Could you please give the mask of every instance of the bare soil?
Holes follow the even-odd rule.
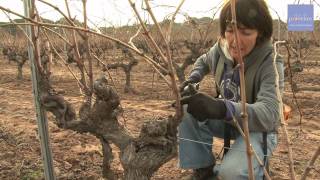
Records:
[[[24,80],[16,80],[17,69],[14,63],[9,64],[5,57],[0,57],[0,179],[43,179],[43,171],[39,139],[37,133],[37,124],[33,102],[32,87],[29,64],[25,65],[23,70]],[[286,82],[285,100],[294,110],[288,123],[288,127],[295,163],[296,174],[300,176],[320,142],[320,90],[320,77],[319,65],[314,64],[320,57],[319,47],[310,54],[303,72],[295,75],[294,79],[301,88],[312,87],[316,90],[302,90],[296,93],[298,103],[303,113],[302,122],[300,126],[299,113],[292,96],[290,85]],[[134,68],[132,85],[136,92],[124,94],[124,73],[120,70],[115,70],[111,72],[117,90],[121,97],[121,105],[125,111],[119,119],[134,136],[138,134],[143,121],[151,120],[160,116],[166,116],[174,112],[170,105],[173,99],[171,91],[160,78],[145,62],[139,62],[138,66]],[[102,173],[101,169],[102,157],[100,142],[94,136],[87,134],[81,134],[68,130],[60,129],[54,124],[52,115],[48,114],[48,122],[50,137],[50,143],[53,154],[54,168],[57,179],[102,179]],[[53,66],[52,82],[58,90],[63,90],[66,99],[78,108],[82,100],[80,92],[74,80],[65,67],[58,64]],[[271,160],[271,176],[275,179],[290,179],[288,168],[288,153],[284,140],[282,131],[280,130],[279,144]],[[157,180],[167,179],[178,180],[192,172],[179,169],[176,157],[159,169],[152,179]],[[113,151],[115,156],[112,167],[119,176],[122,170],[118,156],[118,150],[114,147]],[[310,179],[320,179],[320,160],[318,159],[315,164],[314,168],[309,175]],[[201,89],[212,94],[213,83],[209,77],[201,85]],[[221,147],[221,139],[213,143]],[[217,154],[221,149],[216,149]]]

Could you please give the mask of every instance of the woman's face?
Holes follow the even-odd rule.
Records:
[[[255,29],[250,29],[246,27],[240,25],[238,28],[239,36],[239,44],[242,56],[243,57],[247,56],[252,50],[255,46],[257,37],[258,37],[258,31]],[[234,33],[231,25],[228,25],[225,32],[225,38],[228,44],[228,49],[231,56],[232,57],[237,61],[239,62],[240,58],[240,56],[237,50],[237,48],[235,38],[235,33]]]

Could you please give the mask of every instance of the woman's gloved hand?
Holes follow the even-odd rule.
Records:
[[[199,83],[194,80],[190,79],[189,79],[185,81],[179,86],[179,92],[180,90],[181,97],[191,95],[196,93],[199,88]]]
[[[190,96],[183,97],[180,101],[182,105],[185,104],[188,104],[187,111],[189,113],[201,122],[207,119],[224,119],[226,115],[226,106],[223,100],[220,100],[212,97],[204,93],[199,92],[195,94]]]

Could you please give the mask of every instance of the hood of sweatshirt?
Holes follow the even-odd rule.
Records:
[[[243,58],[245,70],[254,63],[257,58],[264,58],[271,53],[272,53],[273,49],[272,45],[270,41],[266,41],[266,42],[254,47],[252,51],[246,56]],[[222,56],[228,61],[224,61],[229,64],[230,63],[234,64],[235,62],[229,53],[228,49],[228,45],[226,41],[222,39],[219,39],[218,46],[218,51],[221,57]]]

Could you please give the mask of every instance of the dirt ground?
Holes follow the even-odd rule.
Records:
[[[30,77],[30,69],[29,64],[25,65],[23,70],[24,80],[16,80],[17,69],[14,63],[9,64],[5,57],[0,57],[0,179],[43,179],[43,172],[39,140],[37,134],[37,125],[32,94],[32,83]],[[290,85],[286,81],[285,101],[294,109],[288,127],[293,152],[295,169],[298,176],[302,173],[307,164],[320,142],[320,117],[319,113],[320,107],[320,64],[314,64],[320,57],[320,51],[318,47],[309,55],[303,72],[295,75],[294,79],[301,90],[296,94],[298,102],[303,114],[302,124],[299,123],[299,112],[293,100]],[[134,67],[132,84],[136,92],[127,94],[123,93],[124,81],[124,75],[121,70],[111,71],[117,89],[121,96],[121,105],[124,109],[123,115],[118,119],[122,122],[126,122],[126,126],[133,135],[137,135],[139,129],[142,122],[160,116],[165,116],[173,113],[173,109],[169,107],[172,102],[172,94],[165,84],[146,63],[140,62],[138,67]],[[52,148],[55,174],[58,179],[102,179],[102,173],[101,169],[102,159],[101,147],[99,142],[94,136],[87,134],[81,134],[68,130],[63,130],[54,125],[52,115],[48,113],[50,138],[50,144]],[[76,107],[80,106],[81,100],[80,93],[72,77],[65,67],[58,64],[53,66],[53,83],[56,88],[64,91],[66,99]],[[272,179],[289,179],[287,149],[284,142],[283,134],[280,130],[279,144],[271,160],[270,168]],[[174,158],[159,169],[152,179],[157,180],[168,179],[177,180],[191,173],[177,168],[178,159]],[[310,174],[308,179],[320,179],[320,161],[319,158]],[[122,170],[117,156],[118,150],[114,147],[115,158],[111,166],[119,175]],[[209,77],[201,86],[202,90],[212,93],[211,87],[213,86]],[[221,147],[221,140],[214,143]]]

